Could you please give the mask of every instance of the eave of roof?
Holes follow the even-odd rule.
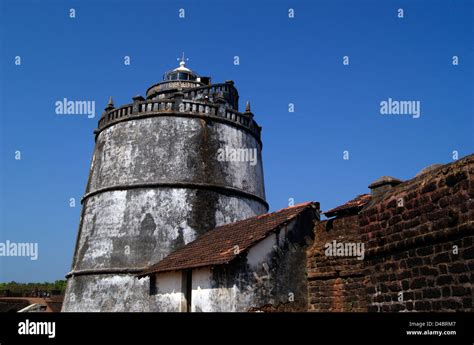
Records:
[[[362,194],[342,205],[336,207],[325,212],[324,213],[326,217],[331,217],[339,215],[358,212],[362,208],[368,203],[370,202],[371,198],[371,194]]]
[[[157,263],[150,266],[136,276],[141,277],[160,272],[176,271],[186,269],[227,264],[236,258],[255,244],[268,236],[277,229],[291,221],[308,209],[317,209],[317,204],[310,202],[289,207],[278,211],[257,216],[240,221],[220,226],[204,234],[196,240],[175,251]],[[238,251],[235,250],[237,245]]]

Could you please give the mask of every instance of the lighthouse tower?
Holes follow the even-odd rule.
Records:
[[[165,73],[162,81],[148,88],[146,98],[136,95],[131,103],[116,108],[111,97],[94,133],[96,142],[82,206],[77,239],[71,271],[67,275],[67,288],[62,311],[160,311],[159,306],[150,292],[148,279],[136,279],[135,274],[217,226],[265,213],[269,208],[265,200],[261,149],[260,130],[247,103],[245,112],[238,112],[238,92],[231,80],[213,85],[210,78],[201,76],[189,69],[183,56],[178,67]],[[256,154],[254,160],[245,159],[250,151]]]

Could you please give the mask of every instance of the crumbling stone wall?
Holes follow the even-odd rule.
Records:
[[[348,243],[360,242],[360,235],[358,225],[358,215],[351,215],[342,218],[322,221],[315,226],[315,240],[312,247],[308,251],[307,255],[309,259],[307,264],[308,276],[309,306],[309,311],[365,311],[367,307],[366,299],[364,298],[365,290],[363,273],[363,261],[356,258],[348,257],[325,256],[325,244],[334,241]]]
[[[309,311],[473,311],[472,272],[474,268],[474,248],[473,244],[474,230],[474,183],[473,178],[474,154],[453,163],[439,167],[394,187],[383,194],[376,197],[357,214],[319,223],[315,228],[316,241],[308,251],[308,275]],[[361,241],[365,247],[364,261],[354,258],[324,257],[324,244],[333,240],[342,241]]]

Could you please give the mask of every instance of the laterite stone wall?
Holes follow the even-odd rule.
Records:
[[[473,292],[472,288],[474,264],[474,183],[473,178],[474,154],[457,161],[440,167],[394,187],[383,195],[375,198],[357,214],[320,222],[315,228],[316,240],[308,252],[308,311],[378,311],[387,312],[410,311],[473,311]],[[365,247],[365,255],[363,261],[350,257],[326,257],[324,251],[324,244],[334,240],[341,242],[363,242]]]

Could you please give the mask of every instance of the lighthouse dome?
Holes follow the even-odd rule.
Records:
[[[188,60],[184,58],[184,53],[182,57],[180,60],[179,67],[165,73],[163,79],[165,81],[195,81],[198,77],[198,75],[194,72],[188,68],[186,66],[186,60]]]

